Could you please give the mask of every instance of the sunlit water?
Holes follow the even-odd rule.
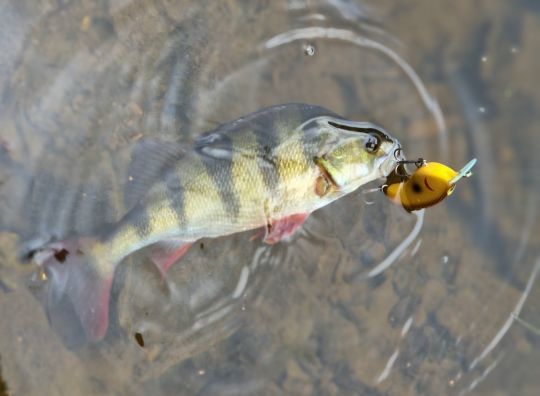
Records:
[[[2,154],[0,184],[0,361],[2,376],[13,394],[129,394],[199,394],[203,395],[302,394],[492,394],[495,388],[511,394],[537,394],[540,337],[515,318],[540,327],[540,288],[535,280],[540,264],[538,209],[540,198],[537,71],[538,67],[540,16],[534,3],[443,1],[380,2],[291,0],[287,1],[214,2],[110,0],[62,2],[12,1],[0,8],[0,147]],[[189,143],[197,134],[271,104],[302,102],[322,105],[350,119],[376,122],[399,138],[408,156],[440,161],[457,168],[477,156],[475,174],[441,205],[413,215],[389,203],[382,194],[354,193],[315,213],[291,240],[272,246],[250,241],[251,233],[201,241],[171,271],[165,282],[142,254],[128,258],[115,275],[110,332],[101,344],[83,344],[77,335],[82,331],[69,315],[47,319],[40,297],[47,284],[36,278],[34,266],[17,262],[18,253],[53,237],[62,238],[74,233],[88,233],[120,218],[130,150],[141,137],[154,136]]]

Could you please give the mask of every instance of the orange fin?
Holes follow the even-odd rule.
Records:
[[[41,266],[47,277],[48,282],[47,311],[51,323],[57,318],[62,317],[59,312],[66,310],[66,300],[71,304],[89,341],[100,341],[106,334],[109,322],[109,302],[115,267],[114,264],[98,263],[101,271],[97,271],[98,265],[85,252],[93,241],[86,238],[52,243],[34,254],[34,261]],[[52,323],[53,327],[65,326],[73,326],[73,323],[68,323],[63,319],[64,323]]]
[[[278,242],[283,239],[288,237],[295,233],[303,224],[309,215],[309,213],[302,213],[288,216],[273,222],[267,226],[267,231],[266,235],[263,239],[264,242],[268,244],[274,244]]]
[[[259,238],[260,238],[264,237],[265,233],[265,227],[258,229],[255,234],[250,237],[250,242],[257,240]]]
[[[168,241],[156,243],[151,248],[150,246],[148,255],[149,257],[159,270],[163,276],[167,273],[171,266],[181,258],[188,251],[192,244],[193,243],[187,243],[175,241],[170,242]]]

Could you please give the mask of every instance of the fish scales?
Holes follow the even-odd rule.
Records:
[[[145,212],[147,217],[151,219],[147,233],[143,242],[146,245],[170,238],[182,238],[188,241],[208,227],[210,223],[218,227],[221,223],[230,224],[233,220],[230,212],[222,199],[223,195],[218,189],[223,188],[231,188],[230,183],[219,184],[217,177],[210,174],[207,164],[203,158],[196,154],[191,153],[185,157],[177,161],[164,171],[163,180],[156,183],[150,190],[141,203],[132,212]],[[123,227],[118,227],[117,232],[118,237],[122,239]],[[114,246],[116,238],[111,238],[109,243]],[[138,216],[134,216],[132,220],[137,221]],[[223,172],[222,177],[229,172]],[[229,195],[235,191],[231,190]]]
[[[239,214],[239,198],[236,193],[234,186],[234,182],[232,172],[234,157],[234,153],[233,138],[221,134],[220,139],[221,147],[217,148],[212,148],[207,146],[203,146],[197,151],[206,169],[207,176],[215,183],[216,190],[220,197],[220,200],[225,210],[229,216],[230,221],[235,222]]]
[[[242,228],[251,229],[257,224],[263,224],[266,220],[265,206],[277,184],[272,185],[267,182],[271,179],[278,179],[274,176],[277,172],[271,161],[267,163],[262,162],[259,153],[264,149],[260,147],[260,141],[257,140],[257,135],[253,130],[249,129],[245,133],[235,135],[233,139],[234,144],[245,149],[235,151],[232,161],[232,174],[234,186],[236,193],[239,198],[240,212],[237,221]]]
[[[291,215],[291,211],[284,209],[289,206],[294,210],[295,202],[302,202],[306,194],[311,193],[309,183],[316,178],[315,176],[318,171],[314,159],[318,150],[313,145],[313,143],[302,139],[302,133],[294,136],[288,136],[276,149],[276,161],[278,170],[283,186],[278,196],[279,200],[276,204],[274,211],[278,213],[283,212],[284,215]],[[281,129],[282,134],[286,134],[286,126],[282,124]]]

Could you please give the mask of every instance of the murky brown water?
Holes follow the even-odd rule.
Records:
[[[513,318],[518,317],[540,328],[540,287],[534,276],[540,265],[538,122],[540,92],[536,78],[539,62],[540,9],[531,1],[413,1],[246,1],[198,2],[159,0],[59,1],[9,1],[0,6],[0,145],[11,160],[0,162],[0,364],[10,394],[128,394],[274,395],[441,394],[537,395],[540,337]],[[110,330],[103,343],[84,345],[76,335],[81,331],[66,315],[50,325],[38,296],[44,285],[31,281],[35,267],[17,262],[17,249],[50,237],[90,232],[122,216],[122,193],[132,146],[142,135],[172,138],[186,143],[214,126],[269,105],[291,102],[320,104],[350,119],[375,121],[401,140],[409,158],[420,156],[459,167],[473,157],[479,158],[475,174],[442,204],[416,216],[405,213],[378,195],[353,194],[315,213],[293,240],[271,246],[249,241],[250,234],[203,241],[173,268],[166,283],[140,254],[125,261],[115,279]]]

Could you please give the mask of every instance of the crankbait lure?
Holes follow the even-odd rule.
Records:
[[[454,191],[457,182],[461,179],[472,175],[471,171],[476,163],[476,158],[469,161],[462,169],[457,172],[448,166],[435,162],[428,162],[422,159],[415,161],[401,161],[394,171],[388,176],[386,185],[382,186],[382,190],[389,199],[405,208],[409,212],[432,206],[440,202]],[[417,168],[410,176],[405,170],[404,164],[411,163],[416,164]]]

